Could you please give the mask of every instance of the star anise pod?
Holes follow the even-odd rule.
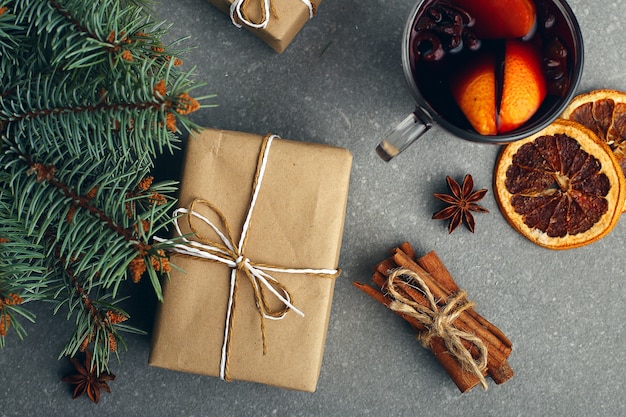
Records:
[[[487,209],[477,204],[487,193],[487,189],[482,189],[474,191],[474,184],[472,176],[468,174],[464,178],[462,185],[460,185],[453,179],[449,176],[445,177],[451,194],[447,194],[435,193],[434,196],[438,199],[448,204],[449,206],[433,214],[433,219],[441,220],[450,219],[448,231],[451,234],[463,221],[472,233],[475,231],[475,221],[472,212],[477,212],[488,213]]]
[[[432,61],[440,61],[448,52],[456,53],[463,49],[474,51],[480,49],[480,41],[471,29],[474,19],[468,12],[461,8],[446,2],[441,2],[427,8],[418,20],[414,29],[415,33],[412,37],[412,50],[417,60]]]
[[[107,382],[115,379],[115,375],[108,372],[103,372],[98,375],[96,370],[95,363],[92,367],[92,355],[90,351],[86,351],[84,363],[81,363],[76,357],[70,358],[70,361],[77,371],[73,374],[62,377],[62,380],[76,386],[73,393],[74,400],[86,393],[90,400],[97,404],[100,398],[100,389],[110,393],[111,391]]]

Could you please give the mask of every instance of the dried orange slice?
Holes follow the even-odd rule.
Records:
[[[558,119],[545,129],[529,137],[507,145],[500,154],[494,174],[495,195],[503,215],[516,230],[538,245],[553,249],[568,249],[592,243],[609,233],[619,220],[626,197],[626,181],[616,158],[606,143],[600,140],[591,130],[576,122]]]
[[[600,89],[576,96],[564,111],[560,117],[578,122],[594,131],[598,137],[609,145],[616,156],[623,171],[626,176],[626,93],[621,91],[606,89]]]

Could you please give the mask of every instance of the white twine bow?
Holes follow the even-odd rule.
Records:
[[[261,21],[257,23],[253,22],[246,18],[243,8],[247,0],[235,0],[230,7],[230,16],[233,23],[236,27],[242,27],[241,22],[246,25],[253,28],[258,28],[265,29],[269,23],[271,10],[270,0],[262,0],[262,9],[263,17]],[[315,13],[315,9],[310,0],[300,0],[309,10],[309,18],[313,17]]]
[[[291,303],[291,296],[285,287],[268,272],[279,272],[293,274],[325,275],[332,278],[338,276],[339,271],[335,269],[286,268],[260,264],[253,262],[243,254],[252,215],[260,190],[266,167],[271,144],[276,135],[268,135],[264,140],[261,156],[258,163],[250,206],[243,225],[239,244],[235,245],[225,216],[208,201],[196,199],[189,208],[179,208],[174,211],[174,224],[180,240],[185,243],[176,243],[166,239],[155,237],[155,241],[172,243],[171,251],[180,254],[224,264],[231,269],[230,278],[229,295],[220,363],[220,379],[227,379],[228,349],[229,351],[235,300],[237,271],[241,270],[249,279],[253,286],[257,308],[260,312],[264,351],[265,353],[265,331],[263,319],[280,320],[291,310],[304,318],[304,314]],[[224,244],[213,242],[199,234],[191,224],[194,217],[210,227]],[[225,228],[224,232],[212,221],[194,210],[194,205],[198,203],[205,205],[217,215]],[[186,215],[191,229],[195,231],[195,237],[202,241],[189,240],[182,232],[178,222],[181,214]],[[269,291],[284,305],[281,309],[273,310],[268,307],[265,300],[264,289]]]

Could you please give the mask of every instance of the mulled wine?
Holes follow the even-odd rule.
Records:
[[[443,122],[463,130],[470,130],[484,136],[497,136],[513,134],[537,123],[544,123],[545,117],[562,104],[565,97],[571,94],[573,78],[577,77],[582,57],[576,31],[573,27],[571,12],[560,2],[542,0],[425,0],[413,20],[408,42],[408,50],[411,74],[421,97]]]
[[[402,62],[406,80],[416,104],[415,110],[393,128],[378,145],[376,151],[383,160],[388,161],[400,154],[433,126],[439,125],[451,133],[463,139],[487,143],[508,143],[528,137],[549,125],[561,114],[574,95],[582,74],[584,49],[581,31],[573,12],[564,0],[421,0],[416,3],[406,23],[402,41]]]

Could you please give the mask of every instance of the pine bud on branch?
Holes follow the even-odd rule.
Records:
[[[44,8],[38,0],[0,0],[0,220],[0,348],[14,331],[20,339],[27,334],[23,322],[35,320],[27,308],[29,302],[45,299],[56,302],[56,311],[67,310],[68,323],[76,328],[60,355],[72,357],[78,352],[92,349],[95,373],[107,372],[110,356],[124,346],[121,332],[141,332],[125,323],[131,318],[119,307],[129,286],[147,275],[156,297],[161,299],[160,277],[168,274],[170,267],[164,244],[152,242],[153,233],[169,228],[177,185],[172,182],[155,183],[151,173],[157,155],[177,148],[180,133],[199,129],[188,117],[203,106],[190,92],[199,86],[190,73],[182,71],[177,42],[163,46],[164,26],[154,23],[138,3],[119,0],[97,0],[97,8],[91,0],[47,0]]]

